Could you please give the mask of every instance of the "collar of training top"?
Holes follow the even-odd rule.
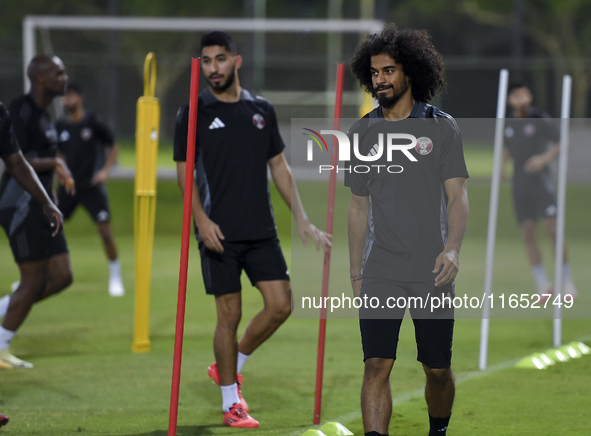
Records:
[[[205,89],[200,95],[201,100],[205,106],[221,101],[214,96],[211,92],[209,88]],[[250,92],[245,89],[241,89],[239,101],[254,101],[254,99]]]
[[[422,102],[416,101],[415,102],[408,118],[426,118],[426,114],[427,110],[430,105],[428,105]],[[384,117],[382,112],[382,108],[383,107],[379,106],[369,113],[369,118],[376,118],[383,119]]]

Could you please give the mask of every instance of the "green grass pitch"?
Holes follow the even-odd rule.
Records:
[[[0,432],[7,435],[166,435],[169,403],[179,261],[182,202],[174,182],[159,182],[151,300],[151,353],[134,355],[130,352],[133,320],[133,183],[115,180],[109,184],[116,238],[120,249],[127,295],[119,300],[107,296],[107,264],[92,224],[82,209],[66,226],[74,273],[74,284],[64,293],[35,307],[12,345],[15,354],[36,364],[33,370],[0,371],[0,411],[12,419]],[[459,320],[456,324],[453,364],[458,382],[457,397],[448,435],[588,435],[591,405],[591,356],[587,356],[540,371],[512,369],[512,364],[522,356],[551,347],[552,327],[551,320],[492,320],[488,372],[477,371],[480,320]],[[318,320],[291,319],[246,363],[244,391],[254,417],[261,421],[261,428],[253,431],[228,429],[221,425],[221,394],[206,376],[207,366],[213,362],[212,337],[215,323],[214,300],[204,295],[196,246],[192,243],[179,414],[179,436],[247,433],[255,435],[299,435],[312,425]],[[332,319],[328,322],[322,420],[339,420],[357,435],[362,435],[359,398],[363,367],[358,327],[356,321]],[[422,397],[424,378],[416,357],[412,323],[403,323],[398,358],[391,378],[395,407],[390,434],[425,435],[428,431],[426,406]],[[508,186],[502,185],[494,288],[533,293],[533,285],[511,211]],[[471,219],[462,252],[458,286],[476,294],[482,291],[489,185],[475,181],[470,183]],[[568,190],[567,235],[581,304],[589,304],[591,279],[586,270],[591,233],[588,228],[591,187],[573,185]],[[317,287],[323,255],[309,248],[302,252],[299,240],[290,241],[290,215],[273,189],[275,213],[286,258],[306,254],[316,269],[310,272],[307,286]],[[340,188],[337,200],[333,283],[338,283],[337,272],[348,270],[343,245],[347,193]],[[299,184],[310,217],[321,227],[325,219],[323,188],[311,183]],[[18,276],[4,233],[0,237],[0,295],[5,295]],[[591,342],[591,320],[564,320],[564,341],[579,339]],[[261,297],[244,280],[243,319],[248,321],[261,307]],[[547,266],[553,270],[548,239],[542,238]]]

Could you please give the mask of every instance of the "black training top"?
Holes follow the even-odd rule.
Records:
[[[11,121],[7,110],[1,101],[0,103],[0,158],[4,160],[14,153],[18,152],[20,149],[14,133]]]
[[[363,257],[363,276],[406,282],[419,281],[433,281],[436,275],[432,273],[436,258],[442,252],[447,239],[447,197],[443,182],[449,179],[459,177],[468,178],[463,152],[461,136],[455,121],[452,117],[435,107],[424,103],[416,102],[408,118],[396,122],[385,120],[379,106],[355,124],[348,133],[352,146],[351,161],[352,173],[345,173],[345,184],[350,187],[353,194],[360,196],[370,196],[369,225]],[[413,135],[418,140],[415,148],[387,152],[388,133]],[[353,136],[356,132],[359,136],[359,153],[364,156],[376,156],[379,152],[379,134],[383,134],[383,154],[373,162],[360,161],[353,152]],[[394,140],[392,144],[410,144],[408,139]],[[382,165],[377,168],[370,165]]]
[[[525,164],[530,157],[544,153],[547,149],[549,142],[559,142],[559,132],[548,115],[532,107],[529,114],[526,118],[507,118],[504,135],[505,145],[509,151],[514,162],[513,189],[520,193],[529,193],[541,186],[546,186],[549,190],[553,190],[550,172],[547,166],[537,174],[531,175],[526,173],[524,169]]]
[[[19,145],[24,155],[30,158],[55,158],[57,151],[57,133],[48,113],[39,107],[30,95],[25,95],[18,98],[11,103],[9,107],[10,116],[16,137]],[[50,196],[52,195],[53,174],[55,170],[51,169],[50,170],[37,173],[40,180],[45,189]],[[8,183],[12,178],[9,174],[5,172],[2,178],[0,193],[3,193]],[[19,186],[12,183],[11,186]]]
[[[106,161],[105,149],[112,146],[115,142],[114,137],[110,129],[93,114],[86,114],[78,124],[71,123],[66,119],[61,119],[56,123],[56,127],[59,137],[59,150],[64,156],[66,163],[72,174],[75,181],[77,190],[81,190],[90,186],[91,179],[98,171],[102,169]]]
[[[245,241],[269,238],[277,236],[270,196],[267,175],[267,161],[284,150],[284,144],[279,133],[275,111],[268,101],[260,97],[254,97],[247,91],[243,89],[239,101],[232,103],[221,102],[208,90],[201,93],[198,102],[198,117],[197,124],[195,177],[203,207],[209,218],[219,226],[227,241]],[[176,122],[174,144],[174,160],[178,162],[186,161],[188,122],[188,105],[179,109]]]

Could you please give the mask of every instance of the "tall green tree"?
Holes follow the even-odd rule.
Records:
[[[553,59],[555,64],[554,69],[558,84],[564,74],[571,74],[573,78],[573,117],[586,117],[589,104],[590,81],[588,72],[589,60],[591,55],[591,4],[588,0],[530,0],[524,2],[523,21],[523,32],[532,41],[547,55]],[[481,0],[465,0],[462,4],[462,10],[479,23],[510,29],[512,24],[511,10],[509,1]],[[557,87],[557,93],[561,92]]]

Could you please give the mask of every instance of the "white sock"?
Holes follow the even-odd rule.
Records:
[[[563,268],[563,282],[566,283],[571,282],[573,281],[571,273],[571,267],[570,263],[566,262],[568,263],[564,263]],[[1,313],[0,311],[0,315],[1,317]]]
[[[538,289],[544,289],[552,285],[548,277],[545,267],[543,263],[539,263],[531,267],[531,271],[536,283]]]
[[[116,279],[120,281],[121,281],[121,268],[120,263],[118,259],[114,259],[116,260],[110,260],[108,263],[110,274],[110,279]]]
[[[250,355],[246,355],[240,352],[238,352],[237,363],[237,374],[240,374],[242,369],[244,365],[247,361],[249,359]]]
[[[0,326],[0,350],[8,350],[11,342],[14,337],[16,333],[17,332],[10,331]]]
[[[235,382],[234,384],[227,386],[220,386],[222,391],[223,403],[222,407],[225,414],[231,409],[234,404],[240,404],[240,400],[238,396],[237,385]]]
[[[6,315],[10,299],[10,295],[6,295],[0,299],[0,318],[2,318]]]

